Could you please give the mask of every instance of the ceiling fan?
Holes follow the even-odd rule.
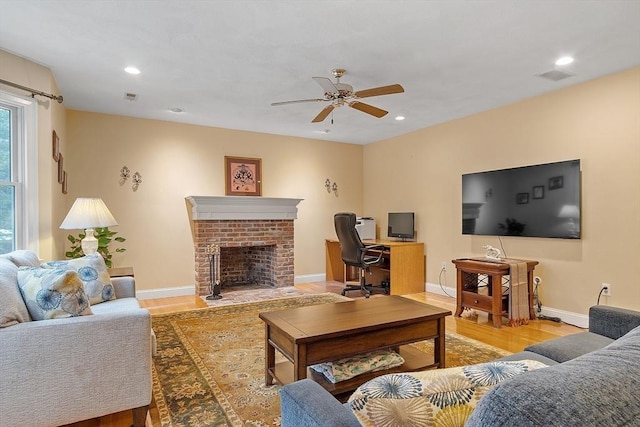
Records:
[[[331,71],[336,80],[334,84],[329,78],[321,77],[312,77],[324,90],[324,98],[307,99],[277,102],[272,103],[271,106],[276,106],[296,103],[317,102],[331,102],[331,104],[324,108],[312,121],[312,123],[322,122],[334,109],[345,105],[378,118],[385,116],[388,112],[384,110],[368,104],[359,101],[359,99],[369,97],[400,93],[404,92],[403,87],[399,84],[377,87],[354,92],[353,88],[350,84],[340,83],[340,78],[346,73],[345,69],[336,68]]]

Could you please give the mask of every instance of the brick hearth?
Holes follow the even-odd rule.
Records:
[[[294,286],[294,220],[297,216],[296,206],[300,199],[284,199],[253,197],[199,197],[191,196],[186,199],[192,204],[191,215],[195,257],[195,277],[196,291],[198,295],[206,295],[210,294],[210,268],[207,247],[217,244],[220,248],[220,279],[222,283],[247,281],[277,287]]]

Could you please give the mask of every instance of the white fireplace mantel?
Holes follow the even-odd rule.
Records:
[[[297,204],[304,199],[290,198],[258,197],[251,196],[189,196],[185,198],[191,204],[191,220],[293,220],[297,218]]]

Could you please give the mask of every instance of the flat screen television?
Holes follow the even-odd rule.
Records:
[[[392,237],[406,239],[413,239],[415,234],[414,213],[412,212],[396,212],[394,213],[388,213],[388,237]]]
[[[581,174],[580,159],[552,163],[465,174],[462,175],[462,234],[471,235],[512,236],[575,239],[581,239]]]

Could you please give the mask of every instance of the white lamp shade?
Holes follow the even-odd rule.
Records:
[[[577,205],[563,205],[560,211],[558,216],[561,218],[570,218],[577,219],[580,215],[579,209]]]
[[[100,228],[118,225],[115,219],[101,198],[77,198],[60,226],[61,229],[87,229]]]

